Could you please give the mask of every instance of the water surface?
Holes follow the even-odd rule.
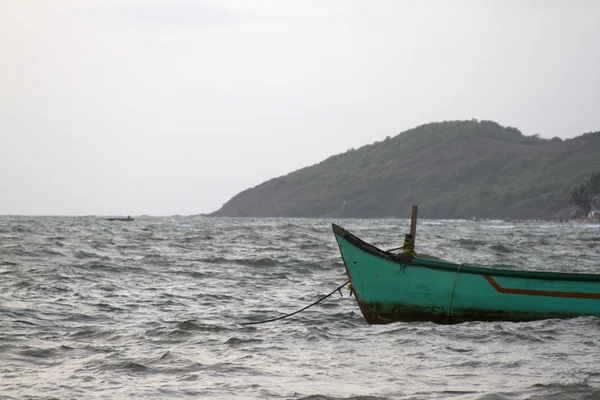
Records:
[[[141,217],[132,222],[109,222],[97,217],[4,217],[0,218],[0,398],[92,398],[355,399],[535,399],[600,398],[600,319],[591,317],[521,323],[466,323],[448,326],[429,323],[398,323],[381,326],[366,325],[356,304],[346,290],[293,317],[268,324],[244,326],[240,323],[277,317],[308,305],[347,280],[331,228],[333,221],[383,249],[398,247],[410,225],[408,220],[235,219],[194,217]],[[600,225],[529,222],[420,220],[416,250],[451,261],[502,267],[521,265],[533,270],[599,272]]]

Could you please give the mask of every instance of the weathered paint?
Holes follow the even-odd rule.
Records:
[[[487,268],[420,259],[386,252],[363,241],[337,225],[332,226],[356,298],[363,315],[367,322],[375,324],[399,321],[432,321],[440,323],[453,323],[475,320],[496,320],[523,321],[553,318],[567,318],[587,315],[600,316],[600,275],[526,271]]]

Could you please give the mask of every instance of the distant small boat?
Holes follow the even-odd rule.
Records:
[[[129,216],[125,218],[123,217],[117,217],[105,218],[105,220],[112,221],[122,221],[129,222],[135,220]]]
[[[430,321],[440,323],[457,323],[467,321],[526,321],[555,318],[569,318],[583,316],[600,316],[600,274],[561,273],[487,268],[420,258],[412,252],[396,253],[382,250],[360,239],[340,226],[332,224],[335,237],[337,241],[354,296],[366,321],[371,324],[381,324],[399,321]]]

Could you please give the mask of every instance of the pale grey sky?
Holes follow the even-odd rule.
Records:
[[[508,1],[341,1],[43,0],[0,0],[0,214],[125,215],[195,214],[214,211],[241,190],[323,160],[328,156],[377,141],[424,123],[460,119],[488,119],[519,128],[524,134],[567,138],[600,129],[600,1]]]

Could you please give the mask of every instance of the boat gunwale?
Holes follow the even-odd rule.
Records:
[[[600,274],[574,273],[569,273],[549,271],[516,270],[504,269],[500,269],[447,262],[415,258],[407,254],[398,254],[389,252],[381,249],[361,239],[347,230],[338,225],[332,223],[333,232],[353,245],[370,254],[397,263],[453,272],[457,272],[460,266],[460,274],[466,274],[485,275],[503,277],[548,280],[577,281],[586,282],[600,282]]]

